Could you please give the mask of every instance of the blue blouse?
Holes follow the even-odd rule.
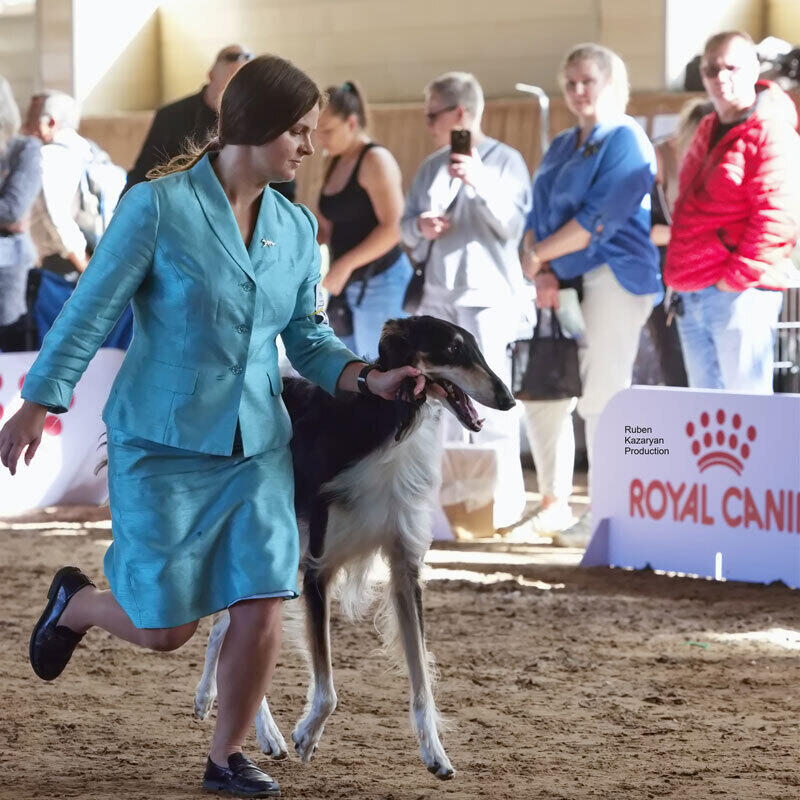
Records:
[[[551,260],[551,269],[562,279],[574,278],[607,263],[622,286],[633,294],[654,293],[661,297],[663,289],[660,278],[658,251],[650,239],[651,219],[650,195],[656,172],[655,152],[646,134],[633,118],[624,116],[611,123],[596,124],[584,145],[576,148],[578,129],[573,127],[556,137],[546,152],[533,180],[533,205],[526,228],[533,231],[538,242],[552,234],[573,218],[593,236],[586,249]]]

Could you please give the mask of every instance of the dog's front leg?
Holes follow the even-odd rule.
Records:
[[[202,720],[207,719],[217,695],[217,685],[216,681],[218,660],[221,649],[229,624],[229,615],[226,611],[221,614],[215,622],[209,634],[207,646],[203,673],[196,689],[195,700],[195,716]]]
[[[262,752],[276,760],[285,759],[289,753],[286,742],[273,718],[266,698],[263,698],[255,718],[257,741]]]
[[[422,600],[422,589],[419,577],[419,562],[399,548],[390,557],[393,602],[398,620],[399,629],[408,665],[411,688],[411,722],[418,739],[423,760],[429,771],[438,778],[444,780],[452,778],[455,772],[440,740],[438,730],[438,712],[435,705],[429,668],[429,655],[425,645]]]
[[[306,605],[306,623],[312,673],[307,705],[303,716],[296,726],[292,736],[296,750],[303,762],[307,763],[312,759],[323,733],[325,723],[337,706],[337,696],[334,688],[330,650],[328,577],[309,566],[304,575],[304,597]]]

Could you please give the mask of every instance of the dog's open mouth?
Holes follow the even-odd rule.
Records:
[[[443,378],[430,379],[440,386],[447,394],[446,400],[461,423],[467,428],[473,431],[477,432],[481,430],[485,419],[478,418],[476,409],[468,395],[452,382]]]

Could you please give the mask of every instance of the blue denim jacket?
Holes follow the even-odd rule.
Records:
[[[130,300],[135,316],[134,337],[112,389],[102,417],[107,425],[154,442],[208,454],[230,454],[238,419],[245,456],[286,445],[291,437],[291,424],[281,396],[276,337],[281,334],[293,367],[332,394],[343,367],[357,358],[335,336],[319,313],[316,288],[320,279],[320,258],[316,238],[316,221],[307,209],[294,205],[268,187],[264,192],[249,248],[245,246],[229,203],[206,155],[192,169],[133,187],[121,201],[75,291],[44,340],[41,352],[26,377],[21,396],[63,413],[69,406],[74,385]]]
[[[578,130],[574,127],[556,137],[545,154],[533,182],[533,206],[528,218],[527,229],[533,230],[537,240],[543,240],[574,217],[592,236],[589,246],[585,249],[551,261],[552,270],[561,278],[574,278],[607,263],[622,286],[633,294],[661,293],[658,252],[650,238],[650,194],[656,172],[655,152],[644,131],[632,117],[624,116],[612,122],[596,125],[585,143],[576,149]]]

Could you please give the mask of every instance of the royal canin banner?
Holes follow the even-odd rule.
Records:
[[[101,446],[105,429],[101,414],[112,384],[124,357],[124,351],[104,347],[97,353],[76,387],[69,413],[46,416],[42,441],[34,458],[28,467],[21,457],[14,477],[4,468],[0,467],[0,517],[58,504],[97,504],[105,502],[108,496],[105,469],[95,474],[96,467],[104,456]],[[21,406],[20,392],[25,375],[35,359],[37,353],[0,354],[0,426]]]
[[[800,395],[749,395],[673,388],[633,387],[614,396],[600,419],[594,448],[592,506],[596,529],[581,564],[644,567],[724,579],[768,583],[778,579],[795,588],[800,587]]]

